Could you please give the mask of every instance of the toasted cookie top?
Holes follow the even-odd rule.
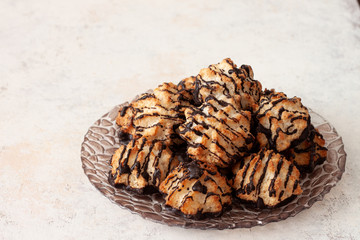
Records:
[[[250,125],[251,115],[249,111],[237,110],[234,106],[234,101],[222,102],[216,99],[211,99],[198,108],[188,108],[185,110],[186,122],[179,126],[179,134],[188,144],[188,148],[187,152],[190,157],[221,167],[228,167],[240,157],[251,149],[254,138],[250,132]]]
[[[171,144],[179,139],[174,130],[175,127],[184,122],[180,109],[181,103],[179,100],[180,95],[179,94],[176,85],[171,83],[165,83],[154,89],[154,93],[146,93],[142,95],[137,99],[128,105],[121,108],[118,114],[116,121],[120,127],[120,131],[129,134],[131,134],[134,139],[137,138],[144,137],[150,140],[155,139],[164,141],[168,144]]]
[[[259,153],[253,154],[245,158],[245,160],[236,164],[233,169],[233,172],[235,176],[233,182],[233,187],[235,190],[236,196],[242,200],[253,202],[259,207],[274,207],[286,199],[294,195],[299,195],[302,191],[299,184],[300,178],[300,173],[294,165],[283,156],[271,150],[262,149]]]
[[[110,182],[114,185],[124,185],[133,190],[136,190],[141,193],[145,187],[150,186],[158,187],[170,171],[179,164],[178,158],[169,148],[164,142],[158,141],[150,141],[143,137],[130,141],[127,145],[123,145],[116,151],[112,157],[111,162],[112,169],[109,176]]]
[[[301,99],[296,97],[292,98],[288,98],[284,93],[266,90],[260,99],[259,107],[255,114],[258,125],[258,134],[257,139],[260,143],[260,147],[268,147],[280,152],[298,144],[306,138],[309,132],[310,124],[310,116],[306,107],[302,106]]]
[[[221,214],[225,210],[227,206],[231,205],[231,188],[228,184],[226,179],[222,174],[218,172],[215,166],[197,161],[192,161],[188,163],[182,163],[172,171],[162,183],[159,188],[162,193],[165,194],[166,205],[180,211],[188,217],[201,218],[208,215],[217,216]]]
[[[207,68],[202,69],[196,77],[194,95],[194,99],[199,105],[205,102],[208,97],[211,96],[220,100],[226,101],[231,98],[236,99],[236,106],[240,109],[250,110],[252,111],[256,109],[259,99],[262,87],[260,82],[252,79],[253,73],[250,66],[245,65],[241,68],[237,68],[235,64],[229,59],[224,59],[223,61],[217,64],[211,65]]]

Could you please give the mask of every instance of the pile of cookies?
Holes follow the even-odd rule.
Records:
[[[312,126],[308,109],[302,105],[300,97],[288,98],[284,93],[273,90],[263,90],[260,82],[254,79],[252,68],[246,64],[238,68],[229,58],[222,61],[201,70],[197,76],[184,79],[176,85],[172,83],[164,83],[149,93],[145,93],[129,104],[120,108],[116,121],[119,126],[119,138],[122,145],[114,154],[111,160],[112,169],[109,174],[109,182],[116,187],[124,186],[128,189],[141,193],[147,192],[148,189],[159,190],[166,200],[166,205],[181,212],[187,217],[202,218],[206,216],[218,216],[231,207],[234,197],[247,204],[251,203],[260,208],[275,207],[294,196],[301,194],[300,179],[301,173],[311,172],[316,164],[320,164],[326,159],[327,153],[322,135]]]

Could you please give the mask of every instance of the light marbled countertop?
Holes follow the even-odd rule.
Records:
[[[2,0],[0,4],[0,233],[0,239],[223,239],[260,239],[267,237],[274,239],[360,239],[360,164],[358,155],[360,151],[359,104],[357,98],[360,94],[360,11],[355,0],[303,1],[231,1],[118,1],[102,0],[46,1]],[[185,77],[196,74],[201,68],[220,61],[229,56],[238,64],[249,64],[253,66],[255,78],[261,81],[264,87],[272,87],[291,96],[300,96],[304,104],[329,120],[343,138],[348,155],[346,169],[342,179],[320,202],[316,202],[311,208],[283,221],[249,229],[219,230],[200,230],[171,227],[146,220],[112,203],[92,186],[83,172],[80,159],[80,145],[89,126],[97,119],[116,105],[130,99],[135,95],[166,81],[178,81]]]

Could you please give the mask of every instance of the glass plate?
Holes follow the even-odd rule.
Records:
[[[115,188],[108,183],[108,174],[111,169],[109,162],[115,150],[119,147],[118,134],[118,127],[115,122],[118,111],[121,105],[115,107],[109,112],[104,115],[91,126],[85,135],[81,150],[81,159],[83,168],[91,183],[103,194],[109,199],[120,206],[140,215],[146,219],[172,226],[178,226],[188,228],[211,229],[221,229],[246,228],[278,221],[294,216],[303,210],[311,207],[316,201],[320,201],[341,178],[345,170],[346,156],[342,139],[331,124],[318,114],[309,109],[312,123],[320,132],[324,137],[328,151],[327,160],[321,165],[316,166],[313,172],[302,178],[300,184],[304,192],[285,205],[274,209],[256,209],[250,206],[234,202],[232,206],[232,210],[224,213],[221,217],[215,218],[210,218],[202,220],[188,219],[166,208],[163,199],[159,193],[148,195],[141,195],[127,190]]]

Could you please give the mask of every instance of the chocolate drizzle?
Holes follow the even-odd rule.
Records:
[[[269,197],[276,196],[276,191],[274,185],[279,173],[280,173],[281,168],[283,163],[283,158],[284,160],[283,156],[281,156],[279,162],[277,164],[277,168],[275,172],[274,177],[272,178],[268,189],[269,193]]]
[[[189,175],[189,179],[198,179],[203,175],[203,171],[200,167],[198,163],[194,161],[190,162],[187,166],[188,173]]]
[[[272,157],[274,153],[275,152],[270,152],[268,155],[265,165],[263,169],[263,171],[258,181],[256,188],[256,194],[258,195],[260,194],[261,186],[263,182],[265,176],[268,168],[268,163],[271,161],[269,161]],[[264,157],[264,152],[266,151],[262,150],[259,155],[259,159],[263,159]]]
[[[204,184],[203,186],[200,181],[198,181],[193,185],[192,189],[193,191],[197,191],[202,193],[205,194],[207,193],[207,188]]]
[[[121,109],[120,114],[120,116],[123,117],[124,116],[126,112],[129,107],[130,106],[125,106]]]

